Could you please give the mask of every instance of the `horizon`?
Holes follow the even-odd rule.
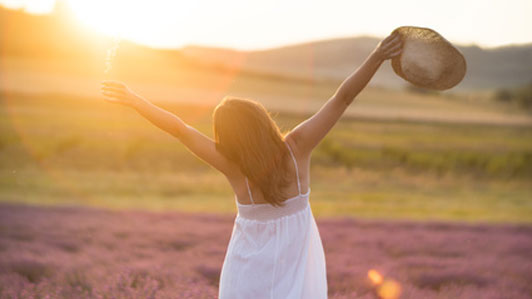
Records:
[[[40,1],[30,0],[0,0],[0,5],[8,9],[20,10],[32,14],[50,14],[58,7],[65,10],[76,24],[95,32],[112,37],[117,36],[124,40],[158,49],[178,49],[190,46],[225,49],[240,51],[260,51],[322,41],[366,37],[381,39],[395,28],[407,23],[413,26],[432,28],[454,44],[465,47],[474,46],[485,49],[527,45],[532,43],[532,21],[527,19],[525,13],[528,8],[532,9],[532,3],[519,0],[513,0],[504,6],[516,8],[512,17],[506,10],[503,25],[493,21],[491,14],[500,14],[500,10],[496,10],[498,3],[483,3],[483,8],[488,7],[492,9],[480,15],[475,0],[462,5],[462,14],[453,15],[453,19],[449,19],[449,13],[444,10],[454,5],[446,4],[439,15],[429,18],[426,10],[417,6],[411,11],[401,11],[406,17],[398,17],[396,12],[388,10],[377,11],[384,14],[378,18],[389,20],[385,24],[375,23],[370,4],[365,6],[369,12],[367,16],[349,17],[339,21],[334,18],[324,18],[323,24],[315,24],[315,18],[326,14],[334,5],[327,5],[318,10],[320,3],[313,2],[306,7],[309,11],[300,15],[298,28],[294,28],[292,13],[300,13],[300,7],[284,5],[280,14],[274,4],[261,3],[259,8],[238,2],[243,0],[231,0],[240,10],[236,13],[231,8],[231,4],[219,4],[217,12],[207,11],[199,4],[190,4],[158,1],[152,2],[138,1],[128,2],[129,14],[122,14],[120,20],[116,22],[116,11],[123,10],[124,2],[118,1],[94,1],[88,2],[72,0],[57,1],[53,0]],[[248,18],[246,29],[239,25],[239,18]],[[259,19],[272,16],[279,18],[278,23]],[[353,8],[341,1],[336,1],[337,7]],[[180,28],[195,28],[177,36]],[[138,17],[144,18],[150,22],[138,23]],[[414,14],[413,18],[407,18],[406,13]],[[201,20],[207,18],[213,22],[207,23]],[[334,13],[342,14],[344,9],[340,9]],[[216,24],[216,31],[212,27],[212,23]],[[436,9],[436,3],[429,8]],[[396,4],[385,2],[389,6]],[[176,12],[181,13],[181,20]],[[405,18],[412,22],[404,22]]]
[[[342,36],[311,40],[294,43],[289,43],[271,47],[255,49],[242,49],[219,46],[214,45],[202,44],[186,44],[182,46],[178,47],[171,48],[159,47],[153,47],[148,45],[137,43],[128,39],[127,41],[139,45],[149,47],[154,49],[169,50],[178,50],[183,49],[189,47],[193,47],[214,49],[221,50],[228,50],[240,52],[256,52],[272,50],[301,45],[339,40],[355,39],[364,38],[377,39],[381,39],[385,37],[367,35],[361,34],[363,35],[357,35],[341,37]],[[458,43],[452,42],[453,45],[459,47],[477,47],[484,50],[491,50],[503,48],[516,47],[521,47],[532,46],[532,41],[528,42],[520,43],[514,43],[504,44],[492,46],[484,46],[474,43]]]

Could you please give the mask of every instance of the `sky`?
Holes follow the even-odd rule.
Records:
[[[384,37],[399,26],[408,25],[432,28],[454,43],[465,45],[474,44],[484,47],[494,47],[502,45],[532,43],[532,0],[437,0],[409,0],[395,1],[373,0],[364,1],[348,0],[270,0],[266,1],[248,0],[191,0],[187,1],[173,0],[63,0],[69,5],[75,18],[85,26],[108,35],[116,36],[153,47],[174,48],[190,44],[248,50],[258,50],[316,40],[367,35]],[[12,8],[21,8],[33,13],[48,13],[54,8],[55,0],[0,0],[0,4]]]

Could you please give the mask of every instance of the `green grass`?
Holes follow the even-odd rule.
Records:
[[[359,120],[347,117],[342,119],[314,152],[311,167],[311,202],[316,216],[339,217],[349,216],[375,218],[442,219],[461,221],[517,222],[532,222],[532,131],[529,127],[419,122]],[[47,205],[54,204],[77,204],[118,209],[180,210],[219,213],[235,213],[234,195],[224,177],[193,156],[175,139],[154,127],[131,110],[91,99],[45,96],[4,95],[0,107],[0,200]],[[164,106],[207,134],[211,135],[211,107],[205,107],[165,103]],[[289,129],[306,118],[306,114],[282,113],[276,117],[282,128]]]

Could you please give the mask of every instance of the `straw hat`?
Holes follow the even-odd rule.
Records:
[[[432,29],[407,26],[396,28],[394,31],[399,33],[403,42],[403,49],[400,55],[392,58],[392,66],[396,74],[413,84],[420,87],[439,90],[443,90],[448,89],[456,85],[464,78],[466,71],[466,62],[464,57],[459,50],[439,34]]]

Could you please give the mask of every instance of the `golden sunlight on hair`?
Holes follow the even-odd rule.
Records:
[[[284,142],[284,137],[279,128],[263,105],[252,100],[229,97],[225,97],[215,109],[213,116],[213,129],[217,149],[230,160],[236,163],[244,175],[260,189],[265,200],[275,205],[280,205],[286,196],[281,192],[287,185],[286,175],[271,175],[275,174],[285,174],[287,170],[286,158],[289,152]]]

